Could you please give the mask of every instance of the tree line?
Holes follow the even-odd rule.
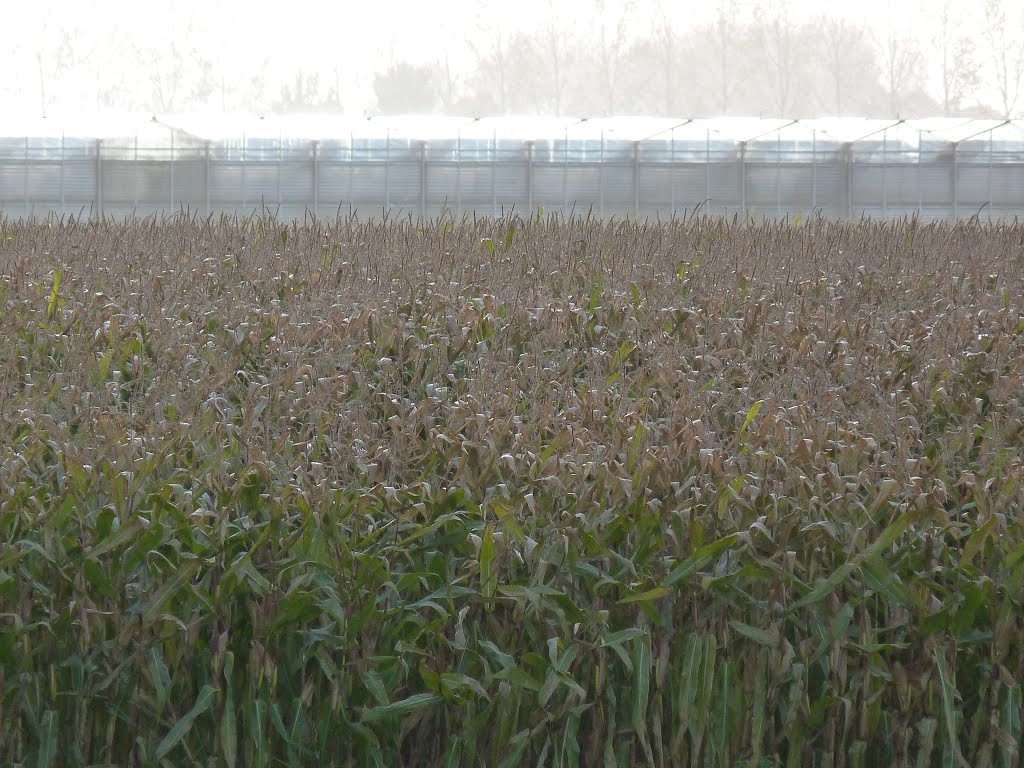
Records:
[[[137,109],[167,112],[207,109],[277,112],[323,110],[387,114],[429,112],[483,116],[509,114],[589,115],[636,114],[674,116],[751,115],[802,116],[842,115],[919,117],[936,115],[1017,116],[1024,106],[1024,7],[1016,0],[984,0],[982,8],[968,0],[936,0],[925,5],[920,27],[872,25],[833,15],[798,16],[787,0],[765,0],[752,8],[738,0],[720,0],[697,22],[688,17],[687,4],[666,0],[588,0],[583,4],[541,0],[543,11],[524,23],[510,24],[501,0],[484,0],[452,36],[431,41],[432,56],[393,50],[363,73],[363,101],[344,86],[352,68],[323,50],[315,61],[281,62],[272,48],[257,56],[243,77],[226,75],[224,55],[195,35],[195,18],[173,18],[150,38],[121,41],[119,51],[124,73],[111,78],[98,71],[92,106],[101,109]],[[38,106],[43,115],[60,97],[68,76],[93,55],[73,28],[55,19],[44,22],[29,42],[34,77],[20,80],[38,82]]]

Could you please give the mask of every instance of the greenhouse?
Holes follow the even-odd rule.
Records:
[[[1024,122],[959,118],[918,120],[717,118],[707,119],[624,117],[582,119],[521,116],[479,119],[431,116],[352,118],[328,115],[256,117],[229,115],[112,115],[22,120],[0,116],[0,215],[17,218],[67,214],[116,217],[185,211],[201,215],[271,211],[286,219],[354,212],[364,216],[496,215],[514,210],[667,218],[699,211],[755,217],[805,216],[818,212],[830,217],[894,217],[1007,219],[1024,215]]]

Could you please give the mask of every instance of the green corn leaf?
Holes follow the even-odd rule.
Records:
[[[1022,728],[1022,693],[1024,685],[1018,684],[1012,684],[1005,687],[1000,705],[1000,730],[1007,737],[1000,742],[1000,754],[1002,765],[1006,768],[1016,765],[1020,754],[1024,732]]]
[[[750,425],[756,417],[764,403],[764,400],[759,400],[753,404],[748,411],[740,430],[741,434],[745,433]]]
[[[937,721],[933,718],[926,718],[917,723],[917,728],[919,735],[918,750],[916,764],[916,768],[928,768],[932,763],[932,755],[934,748],[934,739],[938,726]]]
[[[389,704],[389,699],[383,679],[377,670],[371,669],[362,676],[362,680],[367,689],[379,705],[383,706]]]
[[[132,540],[145,530],[145,523],[141,518],[135,517],[128,522],[123,524],[100,544],[86,553],[86,557],[97,559]]]
[[[193,707],[174,724],[156,748],[154,754],[157,759],[163,758],[178,745],[191,728],[195,720],[209,709],[215,698],[217,689],[209,685],[204,685]]]
[[[701,751],[707,734],[709,715],[714,705],[714,680],[716,667],[717,647],[716,639],[712,634],[701,637],[696,647],[694,691],[693,705],[690,715],[689,729],[691,737],[691,760],[694,765],[703,764],[700,760]]]
[[[464,689],[472,691],[482,698],[489,700],[489,696],[486,690],[480,682],[466,675],[458,673],[444,673],[440,675],[439,682],[443,689],[447,690]]]
[[[563,730],[560,748],[560,765],[566,768],[579,768],[580,762],[580,746],[578,740],[579,727],[583,713],[591,708],[592,704],[582,704],[573,708],[567,717],[565,726]]]
[[[866,560],[877,557],[890,548],[895,541],[910,525],[916,518],[916,512],[911,511],[905,513],[887,527],[875,542],[853,559],[845,563],[820,582],[808,593],[790,607],[789,611],[792,612],[816,603],[823,599],[841,584]]]
[[[764,742],[767,708],[767,684],[769,651],[763,648],[759,653],[756,672],[755,676],[753,698],[751,702],[751,738],[752,756],[750,762],[750,766],[759,766]]]
[[[664,585],[670,587],[689,577],[695,572],[709,563],[735,544],[738,538],[737,534],[730,534],[700,548],[671,571],[664,581]]]
[[[647,630],[636,627],[632,627],[611,634],[602,636],[599,647],[609,648],[621,645],[631,640],[642,637],[648,634]]]
[[[376,722],[386,719],[405,715],[441,701],[441,697],[437,694],[431,693],[419,693],[398,701],[366,710],[361,717],[361,722],[366,723]]]
[[[39,739],[40,745],[37,765],[41,768],[50,768],[54,763],[58,749],[58,739],[59,733],[57,712],[53,710],[47,710],[41,719]]]
[[[504,680],[516,687],[536,692],[541,690],[542,684],[533,677],[519,667],[512,666],[496,672],[493,677],[497,680]]]
[[[516,768],[520,763],[529,740],[530,729],[524,729],[511,738],[505,750],[506,756],[499,765],[499,768]]]
[[[942,700],[943,716],[947,732],[948,744],[957,763],[964,768],[971,768],[962,753],[957,732],[957,721],[956,694],[953,682],[950,677],[947,665],[945,650],[942,646],[935,646],[934,651],[936,666],[940,681],[940,691]]]
[[[639,740],[648,764],[653,766],[654,760],[648,732],[647,718],[650,690],[650,678],[652,663],[650,641],[647,636],[636,638],[633,645],[632,718],[632,726]]]
[[[761,645],[773,648],[778,646],[780,639],[780,634],[776,627],[769,631],[764,631],[733,619],[729,624],[739,634]]]
[[[506,253],[510,250],[516,232],[516,228],[514,225],[510,225],[505,231],[502,246],[502,251]]]
[[[442,768],[457,768],[461,765],[462,749],[462,740],[458,735],[450,736],[448,747],[441,761]]]
[[[734,692],[733,663],[725,660],[716,671],[716,699],[714,703],[715,713],[714,747],[721,768],[729,768],[728,756],[731,730],[732,726],[732,710],[731,705]]]
[[[483,534],[480,549],[479,560],[481,584],[481,591],[489,606],[494,595],[497,581],[497,574],[494,569],[496,552],[493,523],[489,523],[486,527]]]
[[[59,307],[60,298],[59,293],[62,281],[62,271],[58,269],[52,270],[53,281],[47,304],[47,320],[52,321],[55,317]]]
[[[237,763],[237,728],[235,707],[233,674],[234,664],[234,655],[232,651],[225,651],[224,673],[226,691],[220,731],[221,741],[221,747],[226,765],[230,768],[234,768]]]
[[[170,601],[173,597],[186,590],[194,573],[200,568],[201,562],[197,559],[191,559],[181,566],[176,575],[155,593],[143,617],[143,621],[148,624],[157,620],[163,613],[165,604]]]

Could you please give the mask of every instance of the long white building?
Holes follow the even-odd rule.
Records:
[[[117,217],[187,211],[200,215],[273,211],[283,218],[328,217],[352,211],[364,216],[496,215],[505,212],[591,212],[598,216],[671,217],[695,211],[746,216],[898,217],[917,214],[926,219],[969,217],[1003,219],[1024,216],[1024,122],[954,118],[903,121],[850,118],[800,120],[752,118],[686,119],[627,117],[580,119],[534,117],[470,118],[420,116],[355,119],[325,115],[254,117],[223,115],[115,116],[27,119],[0,116],[0,216],[12,218],[70,214]]]

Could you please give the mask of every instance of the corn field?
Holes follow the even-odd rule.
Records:
[[[1024,225],[810,220],[766,223],[698,216],[660,223],[537,216],[485,219],[277,221],[274,217],[0,221],[0,764],[32,766],[614,766],[1020,768],[1024,688]]]

